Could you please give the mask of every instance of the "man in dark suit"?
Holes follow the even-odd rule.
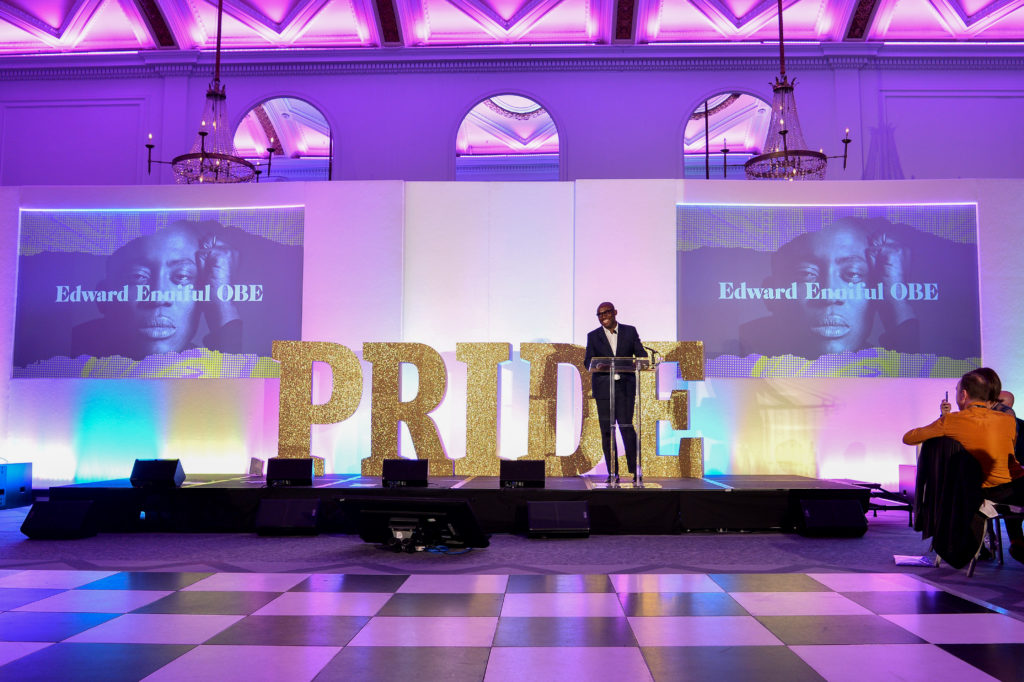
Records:
[[[611,302],[602,302],[597,309],[597,316],[601,326],[588,333],[585,360],[585,366],[589,368],[591,359],[597,357],[646,357],[646,352],[635,327],[616,322],[617,311]],[[637,436],[632,422],[636,395],[636,375],[632,373],[620,373],[615,381],[615,417],[624,445],[628,469],[636,481]],[[605,371],[592,373],[592,394],[596,401],[601,432],[604,456],[609,474],[607,482],[618,481],[617,461],[612,463],[611,455],[612,421],[609,413],[610,401],[609,384],[611,380],[610,372]]]

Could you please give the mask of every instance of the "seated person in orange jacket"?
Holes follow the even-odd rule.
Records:
[[[980,464],[985,478],[982,485],[985,498],[1002,503],[1024,505],[1024,471],[1013,455],[1016,436],[1016,420],[1007,414],[992,408],[1000,389],[998,374],[988,368],[979,368],[963,375],[956,386],[956,401],[959,411],[951,414],[949,403],[944,400],[940,407],[941,417],[927,426],[909,430],[903,437],[904,444],[915,445],[934,437],[947,436],[958,441]],[[1007,533],[1011,541],[1009,552],[1013,558],[1024,563],[1024,533],[1021,522],[1007,520]]]

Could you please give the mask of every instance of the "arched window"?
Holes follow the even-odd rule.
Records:
[[[332,170],[333,140],[327,120],[317,108],[304,100],[288,97],[271,98],[256,106],[246,114],[235,132],[234,143],[239,155],[257,164],[260,182],[272,181],[331,180]]]
[[[505,180],[535,181],[559,179],[559,143],[557,129],[550,115],[540,104],[526,97],[510,94],[488,97],[472,108],[461,123],[456,140],[456,180],[486,181]]]
[[[685,127],[683,147],[684,178],[745,179],[743,164],[751,157],[761,153],[768,130],[771,108],[769,103],[752,95],[734,92],[716,94],[700,104],[691,114]]]

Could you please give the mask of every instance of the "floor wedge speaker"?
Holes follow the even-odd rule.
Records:
[[[185,475],[179,459],[151,459],[147,460],[137,459],[134,464],[130,479],[132,486],[136,488],[163,489],[176,488],[181,486],[185,479]]]
[[[263,536],[308,535],[317,535],[319,531],[319,518],[320,502],[319,498],[303,499],[276,499],[268,498],[261,500],[257,512],[255,525],[257,534]]]
[[[312,458],[289,458],[273,457],[268,460],[267,465],[266,483],[268,487],[312,486],[314,474],[314,462]]]
[[[808,537],[862,537],[868,528],[864,508],[857,499],[801,499],[799,503],[798,517],[796,523],[796,529],[799,534]]]
[[[419,459],[384,459],[382,465],[382,486],[387,488],[406,487],[426,487],[428,483],[428,461]]]
[[[93,502],[89,500],[83,501],[37,501],[31,507],[21,527],[21,532],[28,537],[34,539],[75,539],[91,537],[97,535],[97,524]]]
[[[502,488],[545,488],[545,462],[541,460],[500,460],[500,484]]]
[[[589,537],[590,531],[590,524],[588,506],[586,501],[528,501],[527,509],[528,536],[533,538],[546,537]]]

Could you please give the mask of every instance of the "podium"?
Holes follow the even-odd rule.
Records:
[[[619,479],[618,458],[616,450],[615,425],[615,382],[619,380],[622,374],[631,374],[636,375],[639,371],[651,368],[651,362],[648,358],[634,357],[593,357],[587,369],[593,374],[609,374],[609,405],[610,455],[611,465],[615,472],[609,470],[609,474],[617,484]],[[642,484],[642,459],[641,455],[642,443],[639,422],[636,428],[637,438],[636,483]],[[641,382],[636,380],[636,406],[639,411],[641,404]]]

